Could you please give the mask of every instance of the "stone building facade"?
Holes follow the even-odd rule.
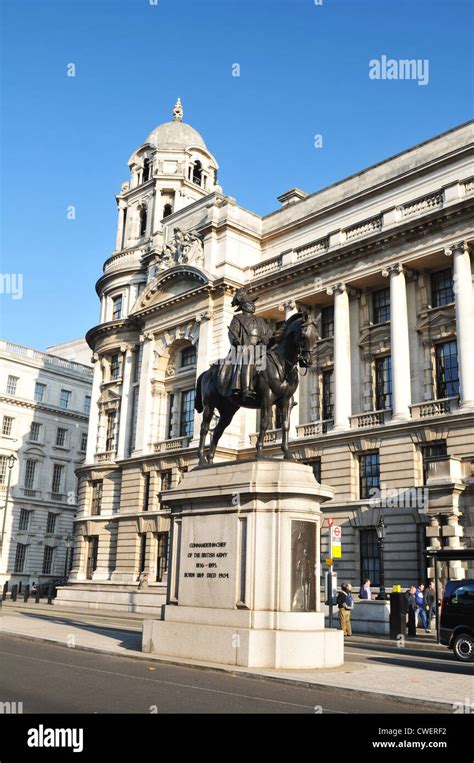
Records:
[[[295,188],[279,196],[280,208],[263,218],[241,207],[217,185],[217,164],[197,132],[182,121],[182,104],[176,104],[173,121],[156,128],[129,161],[131,176],[117,197],[119,217],[116,246],[96,286],[101,302],[100,322],[86,335],[95,359],[88,449],[85,463],[78,471],[81,486],[73,569],[66,597],[151,610],[165,599],[169,515],[160,493],[178,484],[183,473],[196,465],[200,417],[193,409],[195,378],[227,352],[232,296],[244,284],[258,300],[257,312],[275,326],[304,305],[319,325],[318,364],[301,377],[292,416],[291,448],[298,459],[313,464],[316,479],[335,488],[335,498],[324,505],[324,513],[342,527],[342,558],[335,564],[340,576],[357,585],[366,574],[377,584],[380,573],[375,528],[381,514],[386,525],[385,566],[386,585],[414,583],[427,576],[425,548],[469,546],[474,536],[474,374],[471,249],[474,196],[471,124],[462,125],[311,195]],[[240,410],[218,445],[217,460],[252,457],[257,423],[256,411]],[[267,435],[267,454],[278,457],[280,433],[277,419]],[[137,581],[144,572],[148,580],[138,592]],[[466,574],[458,564],[450,574]]]
[[[77,479],[75,471],[85,458],[93,372],[91,366],[65,359],[56,354],[42,352],[0,339],[1,370],[0,375],[0,533],[0,585],[41,584],[53,579],[62,578],[70,568],[72,560],[73,521],[77,508]],[[13,455],[11,474],[8,462]]]

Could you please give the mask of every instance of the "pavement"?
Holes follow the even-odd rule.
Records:
[[[474,702],[474,665],[466,665],[456,661],[449,650],[436,644],[433,637],[423,635],[416,639],[406,641],[403,647],[385,637],[354,636],[345,642],[345,664],[340,668],[324,670],[277,670],[229,666],[141,653],[142,616],[134,614],[92,610],[66,610],[54,606],[4,602],[0,622],[0,633],[25,639],[55,643],[69,648],[129,658],[154,664],[172,665],[230,674],[234,676],[265,679],[292,686],[333,689],[361,700],[386,699],[425,711],[453,712],[454,703]]]

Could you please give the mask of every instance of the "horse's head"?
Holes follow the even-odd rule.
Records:
[[[316,344],[319,337],[317,327],[312,317],[305,312],[301,313],[301,322],[299,326],[299,351],[298,362],[301,368],[307,368],[312,366],[316,363],[317,348]]]

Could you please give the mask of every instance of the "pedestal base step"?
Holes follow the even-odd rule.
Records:
[[[142,651],[172,657],[246,667],[261,667],[279,669],[311,669],[340,667],[343,663],[343,631],[333,630],[301,631],[240,628],[206,624],[149,620],[144,620],[143,628]]]

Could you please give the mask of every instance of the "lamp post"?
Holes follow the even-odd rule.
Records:
[[[6,523],[7,511],[10,492],[11,477],[13,468],[17,459],[15,455],[11,454],[8,458],[7,462],[8,470],[8,475],[4,508],[2,526],[1,536],[0,541],[0,550],[3,558],[3,545]]]
[[[385,523],[382,515],[381,514],[376,526],[377,538],[379,555],[380,573],[380,580],[379,593],[376,600],[385,600],[386,598],[384,579],[384,554],[385,532]]]
[[[68,571],[70,550],[73,544],[73,536],[69,534],[68,533],[65,540],[66,554],[65,564],[64,577],[68,577]]]

